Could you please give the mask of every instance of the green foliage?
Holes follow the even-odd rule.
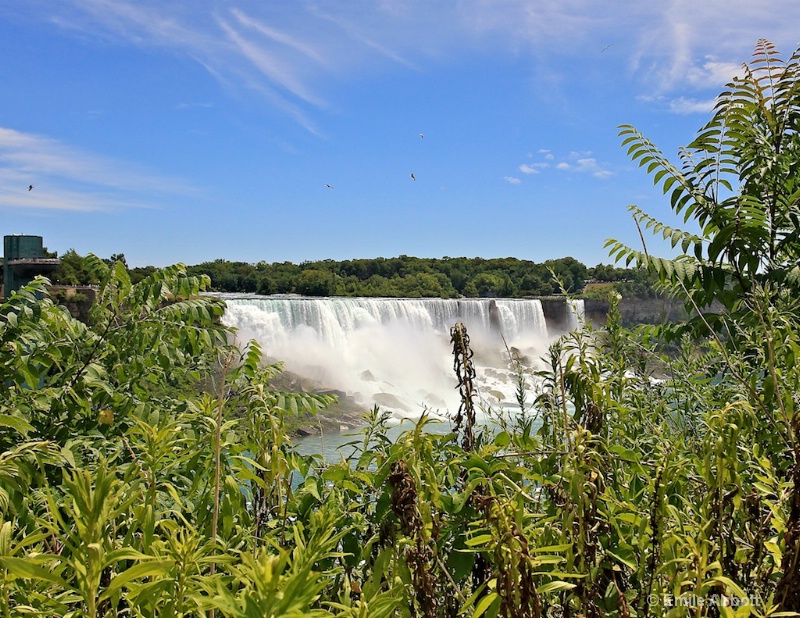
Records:
[[[591,269],[571,257],[547,261],[541,264],[513,258],[484,259],[480,258],[454,258],[430,259],[401,256],[397,258],[383,258],[337,261],[325,260],[297,265],[288,262],[251,264],[220,259],[189,267],[186,272],[194,276],[206,275],[211,278],[213,289],[222,292],[241,292],[266,294],[295,293],[310,296],[349,296],[418,298],[502,297],[546,296],[560,293],[561,289],[551,276],[554,272],[570,294],[583,294],[585,283],[614,282],[614,287],[625,296],[649,298],[655,296],[653,285],[657,280],[641,269],[616,268],[601,264]],[[76,285],[97,283],[97,278],[82,258],[70,249],[53,276],[53,282]],[[156,272],[153,266],[128,270],[131,282],[136,283]],[[120,254],[103,261],[109,265],[118,260],[125,264],[125,256]]]
[[[387,437],[388,417],[377,408],[365,414],[365,425],[334,464],[296,453],[286,429],[294,419],[331,403],[327,396],[280,392],[271,385],[281,366],[265,365],[257,342],[234,346],[235,334],[219,323],[224,304],[200,293],[211,285],[208,275],[192,276],[182,264],[133,278],[122,260],[83,259],[81,268],[98,282],[99,294],[86,325],[41,295],[46,282],[40,278],[0,304],[0,613],[4,616],[334,616],[351,617],[736,616],[797,615],[800,611],[800,306],[792,274],[796,267],[797,55],[784,64],[764,41],[743,80],[732,85],[679,171],[633,129],[622,130],[633,159],[645,165],[676,210],[701,225],[697,236],[668,227],[634,209],[637,224],[679,245],[686,255],[669,261],[611,243],[613,254],[641,265],[636,274],[599,266],[593,276],[612,283],[653,273],[699,313],[688,327],[624,329],[613,294],[608,321],[600,331],[588,325],[552,343],[537,375],[516,363],[519,416],[488,410],[496,425],[481,428],[475,421],[479,390],[468,335],[461,325],[453,329],[455,381],[463,400],[454,433],[433,434],[427,415],[393,441]],[[413,259],[350,262],[351,275],[382,285]],[[462,288],[509,284],[490,260],[476,284],[465,262],[448,264]],[[284,264],[287,279],[306,271],[306,281],[336,281],[336,273]],[[566,289],[578,264],[547,265]],[[405,272],[432,289],[446,284],[435,272]],[[700,311],[716,300],[727,310],[719,315]]]
[[[648,229],[680,247],[684,254],[675,259],[662,259],[611,240],[607,244],[615,258],[640,265],[656,275],[698,315],[687,325],[660,333],[673,337],[687,332],[711,337],[709,344],[718,367],[705,369],[715,388],[694,381],[691,390],[702,389],[675,409],[701,434],[693,440],[697,454],[680,462],[683,470],[694,470],[702,489],[696,500],[686,500],[689,487],[682,492],[682,509],[690,506],[689,519],[708,522],[692,534],[682,533],[662,546],[667,565],[690,564],[692,569],[670,574],[673,591],[689,587],[703,596],[716,589],[751,590],[784,611],[800,611],[800,572],[798,566],[800,535],[800,435],[796,399],[798,374],[794,362],[797,337],[798,210],[800,195],[796,185],[800,147],[800,50],[784,62],[769,41],[759,41],[752,61],[719,97],[713,118],[680,154],[681,169],[671,164],[656,147],[632,127],[622,126],[620,134],[631,158],[653,175],[653,181],[668,196],[672,212],[700,226],[697,236],[663,225],[634,206],[630,208],[639,231]],[[718,315],[707,309],[717,302],[725,311]],[[685,383],[675,393],[688,393]]]
[[[546,295],[559,292],[550,279],[548,268],[553,269],[567,281],[570,292],[579,293],[591,272],[582,264],[570,257],[539,264],[514,258],[482,259],[458,258],[426,259],[402,255],[396,258],[383,258],[337,261],[326,260],[295,265],[287,262],[270,264],[262,262],[255,265],[218,260],[191,267],[190,272],[208,274],[216,290],[229,292],[294,293],[315,296],[437,297],[448,298],[462,296],[512,297],[530,295]]]
[[[713,118],[680,154],[681,168],[672,165],[653,144],[632,127],[623,125],[620,134],[631,158],[653,175],[653,181],[669,198],[671,211],[687,220],[694,220],[700,227],[700,234],[694,235],[662,225],[634,206],[630,208],[638,226],[660,234],[685,253],[678,259],[667,260],[650,256],[645,248],[639,252],[613,240],[607,241],[612,256],[629,264],[635,262],[658,274],[661,279],[687,291],[689,301],[705,308],[716,300],[732,311],[741,307],[743,299],[757,286],[772,284],[797,288],[798,281],[798,205],[800,189],[797,185],[800,138],[797,131],[800,116],[798,70],[800,58],[797,53],[784,63],[770,42],[760,41],[750,65],[745,65],[743,77],[735,79],[719,97]]]

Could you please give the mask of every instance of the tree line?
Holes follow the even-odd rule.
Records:
[[[565,292],[575,295],[606,295],[610,286],[626,297],[652,297],[656,295],[657,278],[642,268],[623,268],[600,264],[591,268],[571,257],[548,260],[542,263],[508,257],[491,259],[459,257],[423,258],[402,255],[390,258],[308,261],[297,264],[288,261],[251,263],[219,259],[187,267],[191,276],[210,276],[212,290],[220,292],[271,294],[299,294],[309,296],[418,297],[456,298],[461,297],[510,297],[547,296]],[[72,249],[61,255],[61,265],[52,275],[53,283],[74,285],[96,283],[83,258]],[[136,282],[154,273],[154,267],[130,268],[131,281]],[[110,265],[119,260],[125,264],[124,254],[117,254],[104,261]]]

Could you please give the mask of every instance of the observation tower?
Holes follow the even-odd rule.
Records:
[[[46,257],[42,236],[18,235],[4,235],[3,290],[3,298],[8,298],[12,292],[17,290],[31,282],[38,275],[46,275],[56,269],[60,263],[59,258]]]

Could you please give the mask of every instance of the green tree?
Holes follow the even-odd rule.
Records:
[[[70,249],[62,254],[60,263],[52,275],[53,282],[65,285],[79,285],[94,284],[98,283],[96,276],[87,269],[83,259],[74,249]]]
[[[690,292],[690,301],[704,308],[716,299],[733,311],[742,306],[755,286],[796,286],[800,283],[798,214],[800,150],[798,89],[798,53],[787,62],[782,61],[773,45],[760,40],[752,63],[744,66],[744,76],[734,80],[720,96],[712,119],[680,154],[681,170],[671,164],[653,144],[632,127],[624,125],[620,133],[632,159],[652,173],[654,181],[669,196],[671,209],[686,220],[693,219],[701,229],[697,235],[661,224],[635,206],[630,208],[638,227],[649,229],[669,240],[674,248],[679,246],[684,253],[676,259],[662,259],[648,255],[646,248],[637,251],[611,239],[607,242],[612,256],[629,264],[633,261]]]
[[[669,199],[672,212],[699,225],[698,235],[662,224],[633,205],[631,209],[637,226],[663,236],[684,252],[677,258],[667,259],[651,256],[645,247],[637,251],[613,240],[608,241],[613,257],[648,269],[685,298],[688,307],[699,313],[690,325],[697,332],[710,333],[724,356],[726,370],[740,387],[732,398],[740,401],[763,421],[752,428],[751,439],[771,456],[771,465],[791,479],[786,500],[780,502],[786,521],[773,524],[784,530],[774,600],[780,611],[800,612],[800,409],[796,394],[800,388],[800,377],[795,360],[799,327],[797,300],[800,281],[800,49],[784,62],[772,44],[764,40],[758,42],[753,61],[743,67],[743,75],[734,79],[718,99],[712,119],[680,154],[681,169],[671,164],[655,146],[631,126],[623,126],[620,134],[631,158],[647,170]],[[716,300],[726,310],[718,316],[708,310]]]
[[[110,266],[113,266],[114,263],[118,261],[122,262],[126,269],[128,269],[128,265],[124,253],[120,253],[118,254],[112,254],[107,260],[103,260]]]
[[[506,288],[506,279],[499,274],[483,272],[475,276],[468,285],[470,285],[475,289],[477,296],[484,297],[498,297],[503,296],[503,293]]]
[[[298,277],[295,284],[295,291],[301,294],[311,296],[330,296],[334,288],[334,279],[331,272],[314,268],[307,268],[302,271]]]
[[[40,278],[0,305],[0,548],[0,613],[15,616],[24,607],[43,615],[114,616],[120,607],[140,616],[203,616],[213,605],[225,616],[240,615],[222,599],[247,594],[224,586],[225,578],[264,583],[263,572],[248,572],[246,566],[271,559],[245,530],[256,520],[272,531],[279,510],[253,513],[245,502],[245,486],[252,505],[283,504],[298,466],[286,441],[283,418],[331,401],[325,396],[278,394],[268,386],[278,367],[261,365],[261,352],[255,344],[238,349],[228,345],[234,334],[218,322],[224,305],[217,299],[197,295],[209,286],[209,277],[190,277],[182,265],[159,270],[134,285],[120,260],[110,267],[91,254],[83,262],[101,284],[89,327],[75,320],[41,294],[46,281]],[[286,527],[265,546],[276,547],[290,537],[298,544],[309,543],[314,549],[284,553],[285,566],[271,585],[303,587],[304,591],[286,596],[276,613],[291,608],[299,615],[330,615],[313,607],[319,586],[329,586],[329,577],[317,578],[314,562],[330,561],[339,537],[332,528],[305,536],[300,528]]]

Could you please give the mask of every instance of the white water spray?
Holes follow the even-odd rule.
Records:
[[[585,322],[585,316],[584,299],[566,299],[567,317],[567,330],[570,331],[577,329]]]
[[[307,377],[323,388],[345,391],[366,408],[376,404],[400,417],[417,417],[425,410],[443,415],[456,410],[459,403],[450,344],[450,329],[457,321],[466,324],[471,339],[480,395],[491,405],[514,405],[514,373],[508,366],[508,349],[514,348],[514,354],[535,361],[544,353],[548,341],[547,326],[539,300],[494,299],[447,300],[443,299],[325,298],[286,297],[222,294],[228,305],[222,321],[237,328],[240,341],[258,339],[269,358],[285,361],[287,370]],[[570,310],[570,324],[577,324],[578,306]]]

